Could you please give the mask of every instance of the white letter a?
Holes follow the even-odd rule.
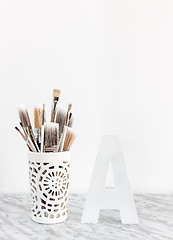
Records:
[[[134,202],[132,193],[131,192],[124,160],[120,144],[119,138],[116,136],[102,136],[92,176],[84,208],[81,223],[97,223],[99,216],[100,209],[116,209],[120,211],[121,222],[124,224],[137,224],[139,223]],[[115,187],[110,189],[105,187],[106,178],[109,164],[111,162],[113,172]]]

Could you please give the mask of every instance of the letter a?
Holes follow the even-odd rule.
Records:
[[[86,200],[84,208],[81,223],[97,223],[98,221],[100,209],[116,209],[120,211],[121,222],[124,224],[137,224],[139,223],[134,202],[129,183],[125,164],[121,148],[120,142],[118,137],[113,135],[111,136],[102,136],[98,151],[94,168]],[[111,162],[113,173],[115,188],[105,188],[106,179],[108,168],[110,162]]]

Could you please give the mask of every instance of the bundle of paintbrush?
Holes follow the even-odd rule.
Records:
[[[74,119],[71,112],[72,104],[69,104],[67,110],[65,110],[59,106],[60,89],[53,89],[53,102],[51,111],[50,122],[46,122],[45,105],[46,104],[34,106],[34,132],[33,130],[27,108],[23,105],[19,106],[19,111],[20,125],[22,128],[22,132],[18,127],[14,127],[20,134],[26,143],[30,151],[37,152],[56,152],[69,151],[76,137],[76,134],[72,127]]]

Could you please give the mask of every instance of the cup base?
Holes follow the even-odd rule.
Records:
[[[44,217],[38,217],[32,216],[32,220],[37,223],[44,224],[55,224],[63,222],[67,220],[67,215],[65,215],[65,216],[57,218],[52,219]]]

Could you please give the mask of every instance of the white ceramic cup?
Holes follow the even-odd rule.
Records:
[[[44,153],[28,152],[29,168],[29,173],[30,183],[32,202],[32,207],[31,212],[32,216],[32,220],[39,223],[49,224],[62,222],[66,220],[68,215],[68,196],[69,182],[70,162],[71,154],[69,150],[65,152],[51,153]]]

